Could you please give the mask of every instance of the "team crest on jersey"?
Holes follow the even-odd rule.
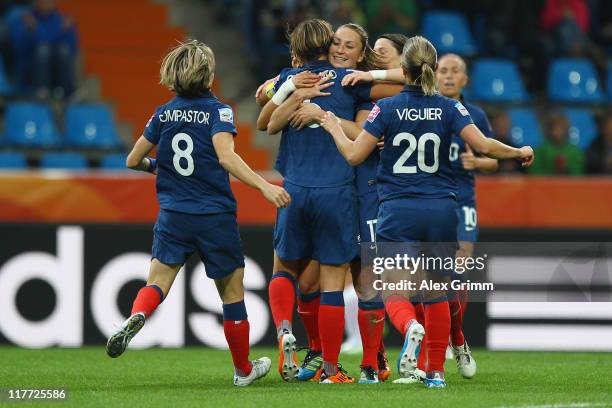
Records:
[[[380,112],[380,109],[378,105],[374,105],[367,118],[367,121],[371,123],[374,121]]]
[[[217,110],[219,111],[220,121],[224,122],[233,123],[233,117],[232,110],[229,108],[224,108]]]
[[[456,102],[455,107],[460,112],[462,116],[468,116],[469,114],[469,113],[465,107],[459,102]]]

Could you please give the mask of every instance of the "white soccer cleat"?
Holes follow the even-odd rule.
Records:
[[[291,332],[284,332],[279,339],[279,359],[278,370],[281,377],[284,381],[292,381],[297,378],[299,368],[296,351],[297,349],[295,336]]]
[[[108,339],[106,347],[107,355],[113,358],[119,357],[126,349],[132,338],[138,333],[145,323],[145,316],[143,313],[139,312],[126,319],[119,329]]]
[[[477,366],[470,349],[466,341],[463,345],[458,347],[452,346],[453,351],[457,364],[458,371],[464,378],[468,379],[472,378],[475,374],[477,370]]]
[[[422,383],[425,381],[426,377],[426,373],[422,370],[416,368],[412,374],[411,374],[407,377],[402,377],[393,381],[393,383],[398,384],[411,384]]]
[[[418,354],[420,350],[420,346],[424,336],[425,336],[425,331],[423,326],[415,320],[414,320],[408,328],[405,339],[397,364],[398,368],[398,372],[401,377],[406,378],[413,374],[417,368]]]
[[[267,357],[262,357],[252,361],[252,369],[249,375],[243,377],[238,375],[234,374],[234,385],[241,387],[247,386],[259,379],[265,377],[270,370],[271,366],[271,360]]]
[[[455,355],[452,348],[451,344],[449,342],[449,345],[447,346],[445,358],[447,359],[445,360],[451,360],[455,358]]]

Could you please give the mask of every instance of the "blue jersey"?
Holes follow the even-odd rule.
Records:
[[[372,110],[363,128],[377,138],[385,135],[384,148],[381,153],[377,176],[379,197],[381,202],[398,197],[418,197],[431,198],[456,197],[456,181],[450,164],[449,155],[452,133],[459,134],[464,127],[473,123],[469,113],[461,103],[440,95],[426,96],[419,86],[406,86],[400,94],[380,100]]]
[[[376,150],[372,152],[364,162],[355,167],[355,183],[357,194],[360,196],[376,191],[376,176],[379,159],[379,153],[377,148]],[[364,110],[371,111],[374,105],[373,101],[361,104],[357,109],[357,111]]]
[[[457,134],[453,134],[449,158],[456,177],[457,182],[458,194],[457,198],[458,204],[472,204],[475,202],[474,175],[474,171],[470,170],[465,170],[460,159],[460,155],[466,151],[465,147],[465,143],[461,137]],[[462,98],[462,103],[470,114],[475,124],[486,137],[493,137],[492,129],[486,115],[482,109],[470,103],[466,102]]]
[[[331,136],[319,125],[315,124],[301,130],[288,126],[283,129],[278,156],[275,167],[289,183],[304,187],[328,187],[339,186],[351,183],[354,178],[354,171],[339,152]],[[360,85],[353,87],[343,87],[340,82],[351,70],[340,68],[335,68],[327,61],[315,61],[298,68],[284,69],[275,85],[274,92],[289,78],[303,71],[309,71],[319,74],[330,73],[334,84],[324,92],[331,92],[330,96],[312,98],[311,103],[315,103],[325,111],[331,111],[341,118],[353,121],[358,107],[364,102],[369,102],[371,85]]]
[[[228,172],[220,164],[211,138],[219,132],[227,132],[236,135],[232,111],[229,106],[220,102],[211,92],[197,98],[186,98],[178,96],[156,109],[144,131],[144,137],[152,143],[157,145],[158,172],[156,181],[158,201],[162,209],[191,214],[210,214],[236,211],[236,202],[231,190]]]

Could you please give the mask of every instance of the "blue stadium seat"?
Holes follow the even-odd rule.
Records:
[[[532,109],[518,108],[508,110],[511,123],[511,141],[514,146],[519,146],[530,145],[535,148],[537,147],[543,142],[544,138],[538,118]]]
[[[126,154],[110,154],[112,155],[107,155],[102,158],[100,162],[100,168],[106,170],[127,170],[126,163]]]
[[[482,59],[474,62],[471,76],[473,79],[472,84],[473,98],[484,101],[505,102],[524,102],[529,99],[525,90],[518,70],[516,66],[512,61],[500,59]]]
[[[43,155],[40,162],[40,169],[63,169],[80,170],[89,168],[86,158],[80,153],[48,153]]]
[[[552,100],[564,102],[591,103],[597,103],[602,101],[603,97],[602,92],[595,69],[589,61],[585,59],[556,59],[551,64],[548,79],[548,93]]]
[[[466,56],[474,55],[477,51],[476,45],[464,16],[460,13],[443,11],[431,11],[424,14],[422,22],[422,35],[432,42],[440,55],[447,53],[455,53]]]
[[[577,145],[580,149],[587,150],[597,136],[598,131],[596,122],[591,111],[586,109],[565,109],[564,112],[570,123],[569,138],[570,143]]]
[[[60,138],[53,120],[52,114],[48,106],[40,103],[32,103],[18,102],[10,105],[6,108],[4,139],[6,144],[28,147],[35,147],[42,148],[59,146],[60,142]]]
[[[26,159],[24,155],[20,153],[8,152],[0,152],[0,170],[4,170],[8,169],[15,170],[20,170],[25,169],[28,167]]]
[[[78,105],[72,105],[67,108],[65,119],[65,128],[66,142],[71,146],[85,148],[89,148],[110,149],[120,147],[121,143],[115,124],[113,116],[108,106],[100,104],[82,104]]]

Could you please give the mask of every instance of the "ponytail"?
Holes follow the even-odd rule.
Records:
[[[434,71],[430,65],[426,63],[424,63],[421,68],[420,84],[424,94],[429,96],[434,95],[437,91],[437,84]]]

